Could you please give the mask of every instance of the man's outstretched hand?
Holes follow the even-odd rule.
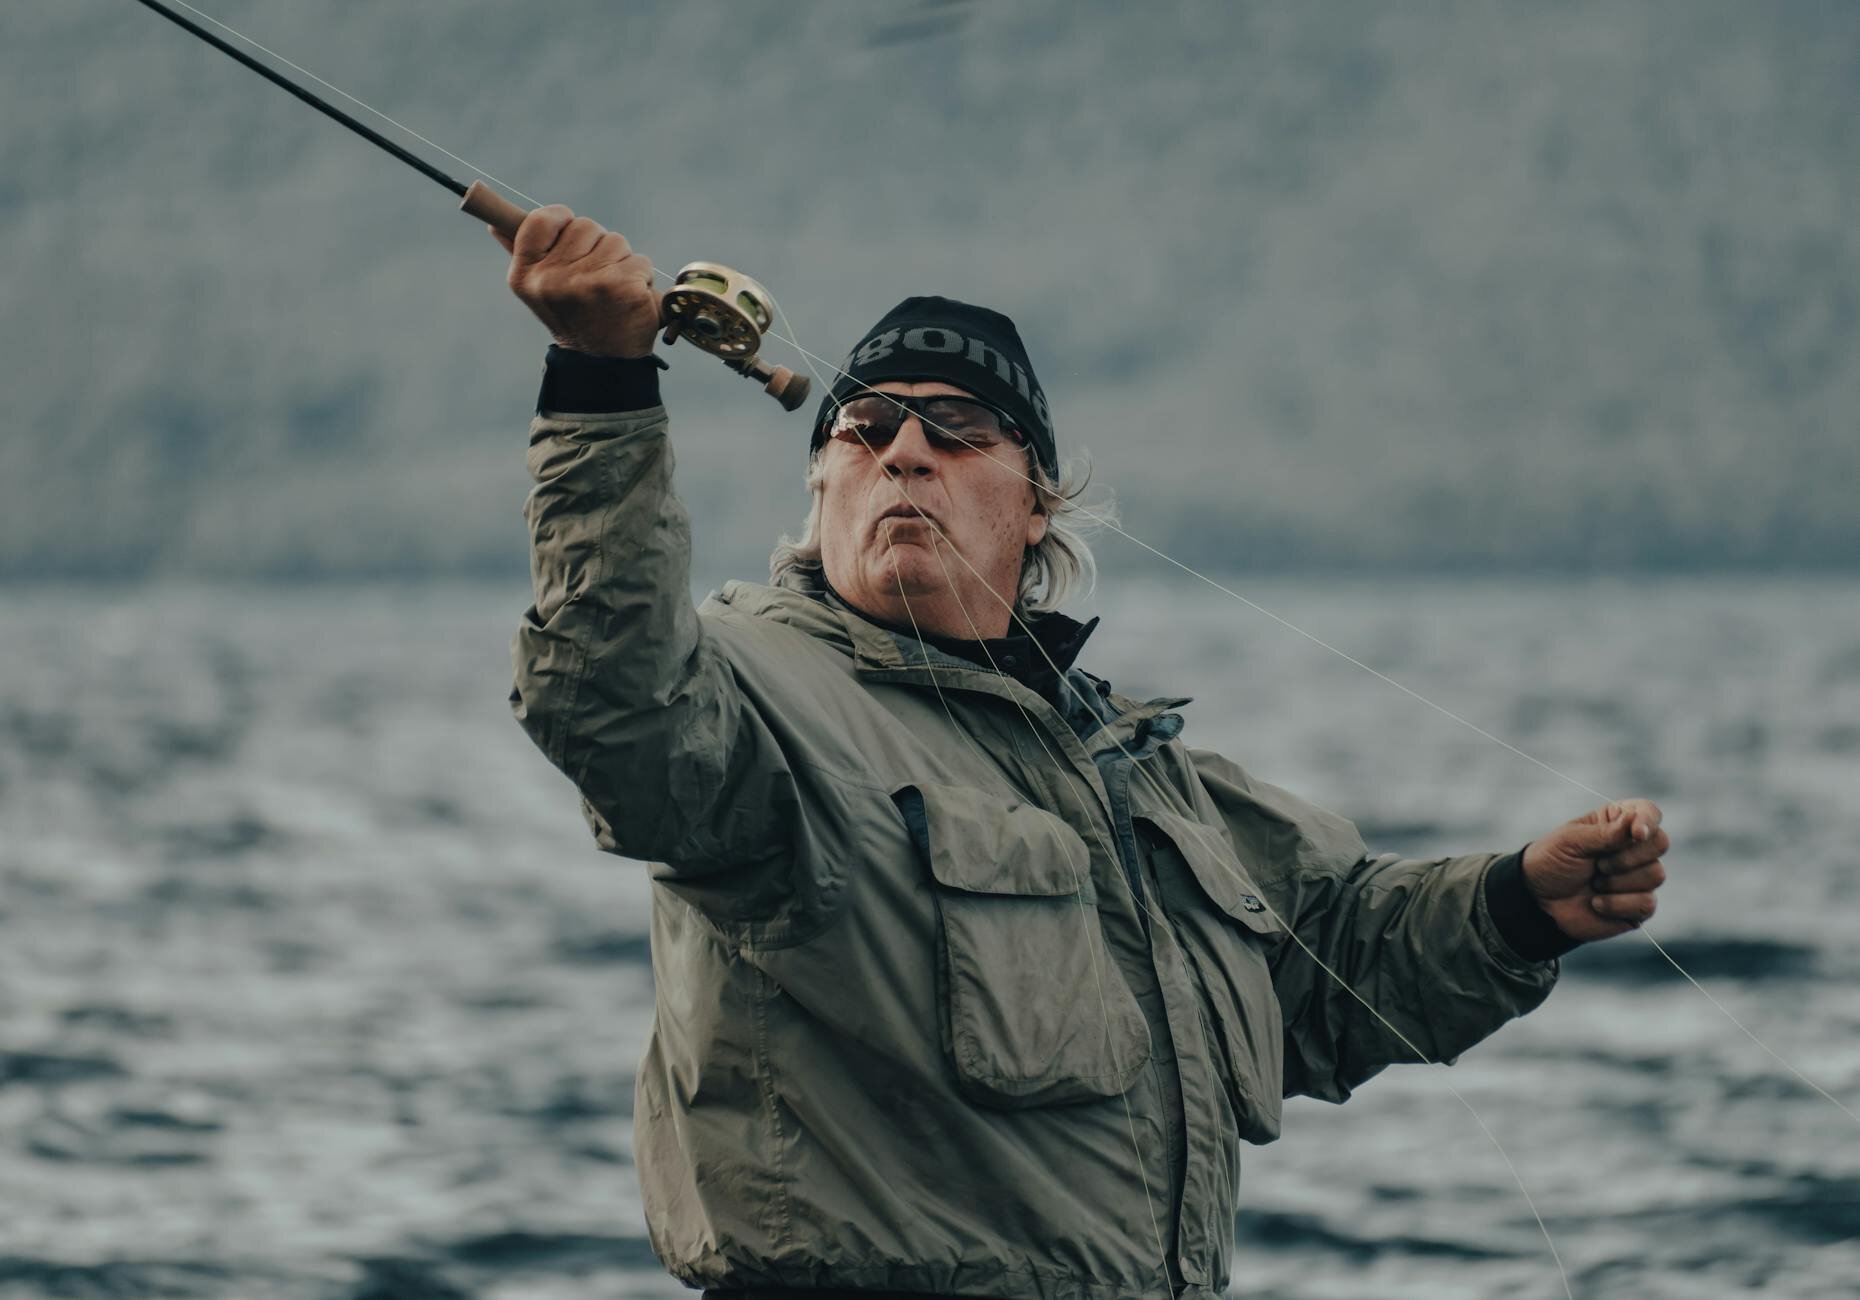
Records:
[[[1635,928],[1655,912],[1655,892],[1667,877],[1660,857],[1671,845],[1661,826],[1662,812],[1651,800],[1633,799],[1611,804],[1568,822],[1551,834],[1533,842],[1524,852],[1522,863],[1524,881],[1531,894],[1569,938],[1585,942],[1614,937]]]

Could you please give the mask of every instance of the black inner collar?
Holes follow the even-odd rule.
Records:
[[[826,594],[840,605],[878,627],[915,638],[943,652],[1014,678],[1059,707],[1063,705],[1059,676],[1070,669],[1100,619],[1095,618],[1084,624],[1054,611],[1025,617],[1026,630],[1017,630],[1004,637],[977,640],[931,635],[875,617],[849,602],[828,583],[823,573],[819,579]],[[1012,626],[1019,628],[1022,622],[1018,618]]]

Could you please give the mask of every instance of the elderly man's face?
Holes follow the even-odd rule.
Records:
[[[1006,444],[989,449],[942,450],[930,444],[916,415],[906,417],[895,439],[881,448],[829,439],[820,452],[824,481],[820,527],[823,565],[828,582],[855,607],[882,620],[935,635],[989,639],[1007,634],[1025,550],[1043,539],[1049,519],[1038,508],[1029,449]],[[899,395],[972,395],[960,387],[937,381],[889,381],[874,386],[874,391]]]

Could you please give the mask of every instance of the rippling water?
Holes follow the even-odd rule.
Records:
[[[651,1011],[642,872],[592,849],[570,790],[507,716],[508,636],[528,597],[519,585],[424,588],[11,590],[0,602],[0,1296],[195,1296],[340,1300],[681,1295],[647,1249],[630,1153],[632,1076]],[[1531,1190],[1579,1296],[1852,1295],[1860,1272],[1860,1126],[1791,1077],[1635,934],[1573,955],[1549,1003],[1444,1069],[1389,1070],[1342,1107],[1292,1102],[1281,1142],[1245,1153],[1235,1293],[1287,1297],[1563,1295],[1556,1266],[1503,1159],[1445,1082],[1475,1105]],[[1675,842],[1654,935],[1736,1016],[1851,1109],[1860,1110],[1860,582],[1636,579],[1628,583],[1243,581],[1265,606],[1597,791],[1659,799]],[[1083,662],[1134,693],[1193,693],[1186,736],[1357,820],[1373,850],[1420,855],[1515,848],[1597,799],[1241,606],[1197,587],[1125,580]]]

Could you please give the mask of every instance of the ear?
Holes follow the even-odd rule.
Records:
[[[1026,537],[1026,547],[1034,547],[1043,540],[1048,530],[1050,518],[1043,504],[1036,497],[1036,501],[1033,512],[1029,516]]]

